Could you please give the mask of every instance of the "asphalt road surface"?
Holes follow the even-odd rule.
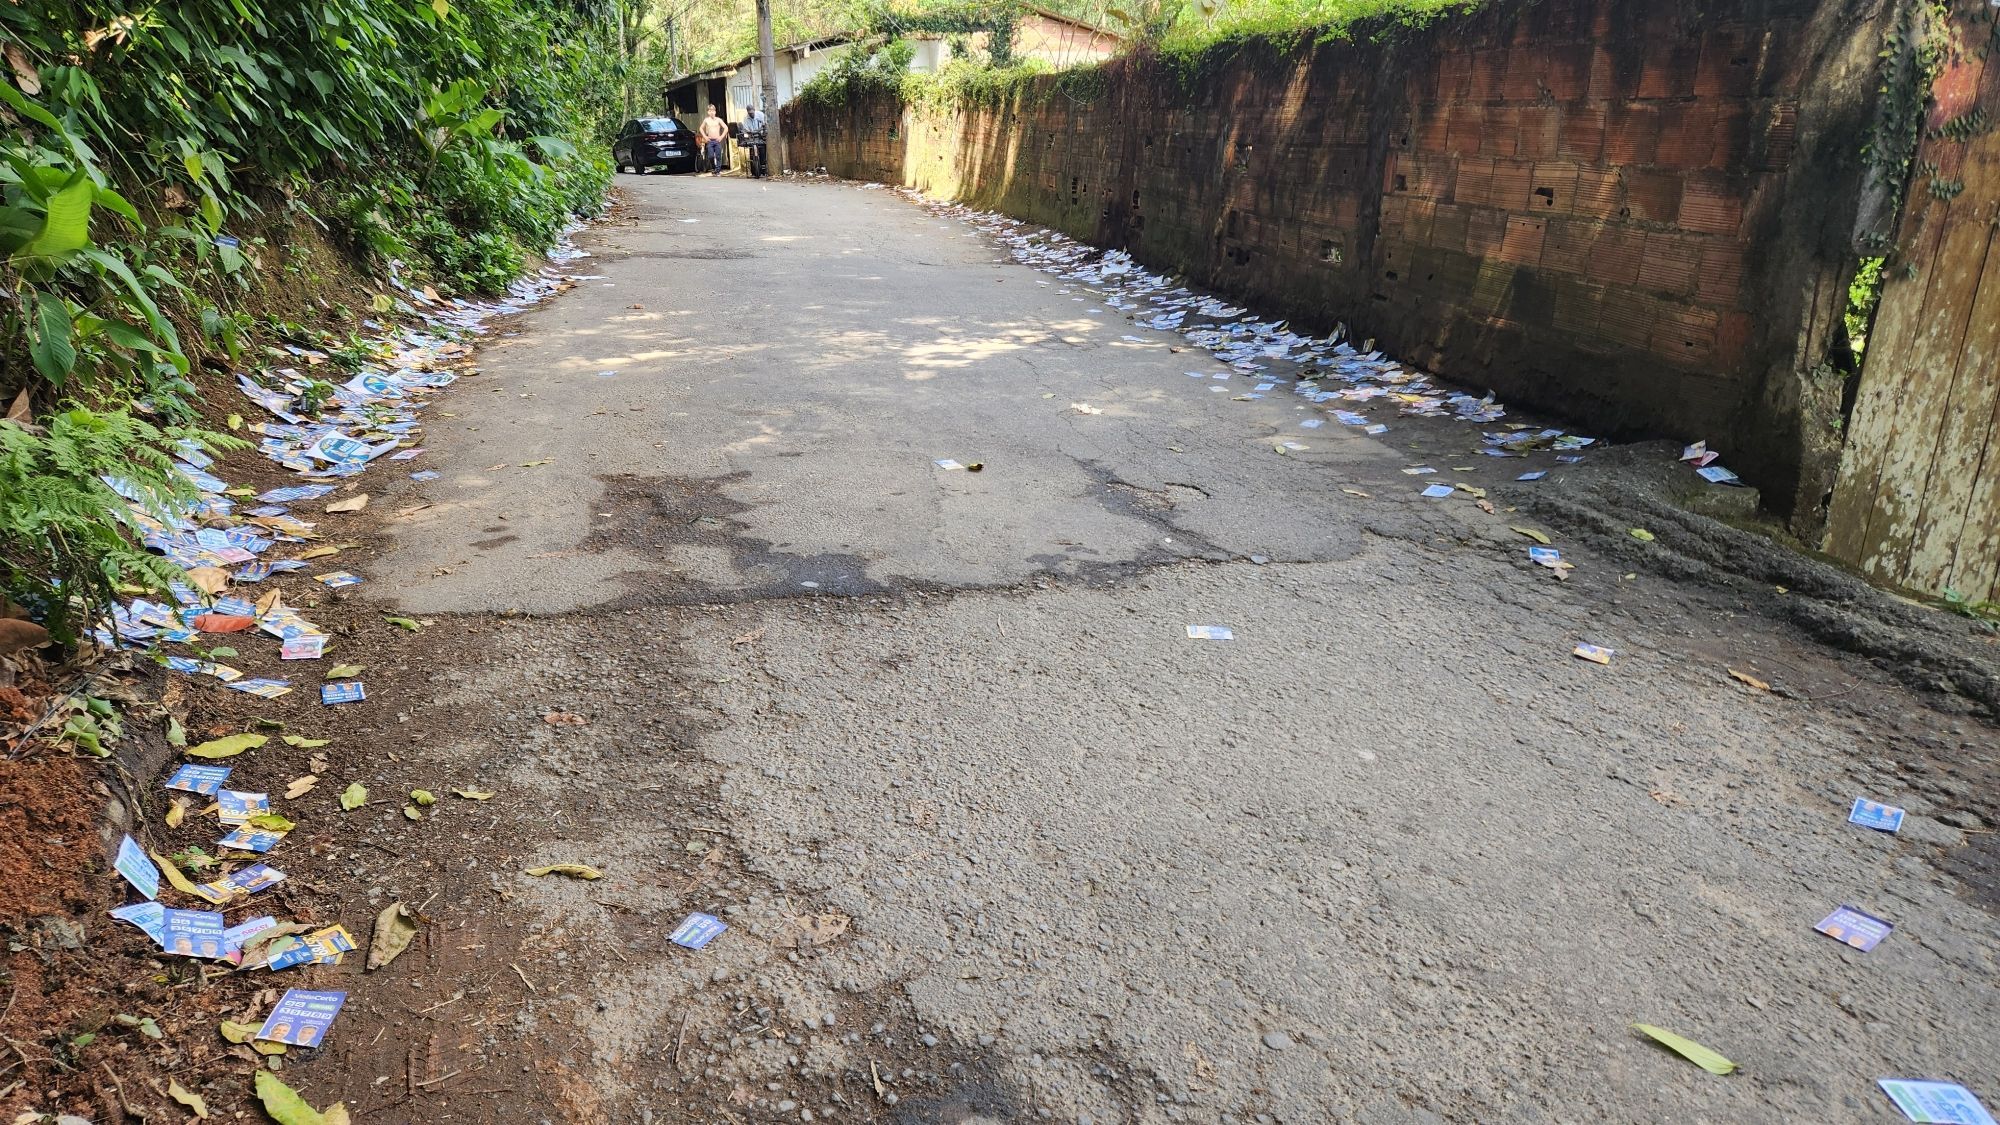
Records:
[[[1529,563],[1507,512],[1508,462],[1471,464],[1477,429],[1441,419],[1371,437],[1334,425],[1304,432],[1295,395],[1240,402],[1186,376],[1224,369],[1176,335],[1139,330],[1083,287],[1016,265],[981,233],[888,191],[850,185],[627,176],[624,215],[584,237],[596,274],[486,347],[481,372],[436,402],[426,435],[432,480],[368,576],[402,611],[438,622],[425,690],[382,733],[424,747],[384,767],[384,783],[475,777],[498,793],[485,826],[381,847],[354,872],[371,900],[422,900],[438,922],[411,984],[351,1005],[340,1086],[398,1091],[383,1119],[486,1121],[1892,1122],[1878,1077],[1950,1078],[2000,1103],[2000,931],[1993,906],[1945,872],[1985,830],[1973,785],[1926,762],[1991,760],[1994,732],[1704,591],[1574,553],[1570,580]],[[1866,954],[1813,931],[1844,902],[1895,922],[1894,933]],[[1629,1030],[1636,1021],[1670,1028],[1730,1056],[1742,1070],[1715,1077]],[[1417,461],[1489,486],[1500,511],[1418,498]],[[1848,804],[1864,794],[1911,810],[1896,837],[1847,824]],[[665,940],[688,911],[718,914],[731,928],[697,953]],[[597,882],[521,876],[522,865],[596,864]],[[1796,686],[1780,695],[1727,676],[1731,666]],[[1570,656],[1579,640],[1616,649],[1605,667]],[[1234,640],[1191,640],[1187,625],[1227,625]]]

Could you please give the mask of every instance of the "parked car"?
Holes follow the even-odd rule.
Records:
[[[671,117],[649,117],[627,121],[614,142],[613,161],[617,170],[646,174],[651,168],[664,167],[670,171],[691,172],[698,170],[699,148],[692,131]]]

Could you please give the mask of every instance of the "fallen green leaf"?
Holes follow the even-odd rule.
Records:
[[[196,1119],[207,1119],[208,1111],[205,1101],[202,1097],[187,1090],[176,1080],[170,1078],[169,1096],[190,1110]]]
[[[234,648],[227,645],[209,650],[208,656],[210,660],[238,657],[240,653]]]
[[[313,739],[298,735],[289,734],[282,737],[287,745],[303,748],[314,748],[330,744],[330,739]]]
[[[411,631],[416,631],[421,627],[417,621],[406,617],[389,616],[384,618],[386,623]]]
[[[393,300],[385,293],[375,293],[370,300],[371,307],[375,312],[383,314],[389,313],[393,308]]]
[[[1726,1076],[1737,1069],[1737,1064],[1704,1046],[1670,1031],[1649,1024],[1635,1023],[1630,1026],[1635,1030],[1653,1039],[1713,1074]]]
[[[414,821],[422,819],[422,812],[416,806],[405,806],[403,810],[403,815],[408,819]]]
[[[377,917],[368,955],[367,968],[373,970],[387,965],[408,948],[418,931],[417,919],[400,900],[384,909]]]
[[[584,880],[595,880],[602,877],[602,873],[593,867],[586,865],[565,863],[527,869],[526,873],[532,876],[545,876],[551,874],[560,874]]]
[[[163,1033],[153,1017],[140,1017],[125,1013],[119,1013],[114,1016],[115,1021],[123,1026],[139,1030],[149,1038],[162,1039]]]
[[[454,794],[469,800],[481,801],[491,798],[495,794],[490,791],[485,791],[469,788],[453,790]]]
[[[98,1034],[94,1032],[85,1032],[74,1037],[70,1042],[71,1048],[75,1050],[80,1050],[96,1040]]]
[[[360,782],[354,782],[344,789],[339,797],[339,804],[343,810],[351,811],[367,802],[368,791]]]
[[[365,666],[356,664],[352,665],[346,664],[333,666],[325,675],[327,680],[349,678],[358,675],[364,670]]]
[[[241,733],[188,748],[184,752],[191,756],[212,759],[232,757],[249,749],[260,747],[268,741],[268,736],[251,733]]]
[[[417,805],[427,807],[435,804],[437,800],[436,796],[427,790],[417,789],[411,791],[410,798]]]
[[[1513,526],[1512,530],[1546,546],[1551,543],[1550,537],[1545,533],[1536,529],[1522,526]]]
[[[343,1103],[335,1103],[323,1113],[314,1109],[295,1091],[268,1070],[260,1069],[255,1077],[255,1091],[265,1110],[279,1125],[345,1125],[350,1119]]]
[[[177,747],[185,747],[187,743],[187,737],[185,729],[179,720],[170,716],[168,720],[166,739],[170,745]]]
[[[228,1020],[222,1020],[219,1026],[219,1032],[224,1039],[234,1044],[248,1043],[259,1029],[259,1025],[251,1023],[241,1023]]]
[[[247,821],[249,826],[271,832],[289,832],[297,826],[294,822],[279,814],[267,812],[251,816]]]
[[[1648,530],[1643,528],[1630,528],[1629,533],[1633,538],[1643,542],[1652,542],[1656,539],[1655,535]]]

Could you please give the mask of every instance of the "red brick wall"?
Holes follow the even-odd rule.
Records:
[[[1041,78],[1005,102],[918,109],[880,102],[825,112],[787,111],[792,165],[915,185],[1050,225],[1316,327],[1343,320],[1406,359],[1613,435],[1707,438],[1766,492],[1767,502],[1810,523],[1833,468],[1814,443],[1833,420],[1810,416],[1800,385],[1836,342],[1865,125],[1887,0],[1767,0],[1714,5],[1707,11],[1657,0],[1506,1],[1424,30],[1289,51],[1259,44],[1215,52],[1195,66],[1126,58],[1091,76]]]

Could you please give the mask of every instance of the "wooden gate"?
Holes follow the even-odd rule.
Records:
[[[1825,550],[1881,581],[1929,593],[1952,591],[1973,601],[2000,600],[2000,53],[1980,48],[1998,46],[1992,8],[1959,2],[1955,28],[1965,48],[1938,79],[1899,228],[1897,244],[1870,337],[1828,523]]]

